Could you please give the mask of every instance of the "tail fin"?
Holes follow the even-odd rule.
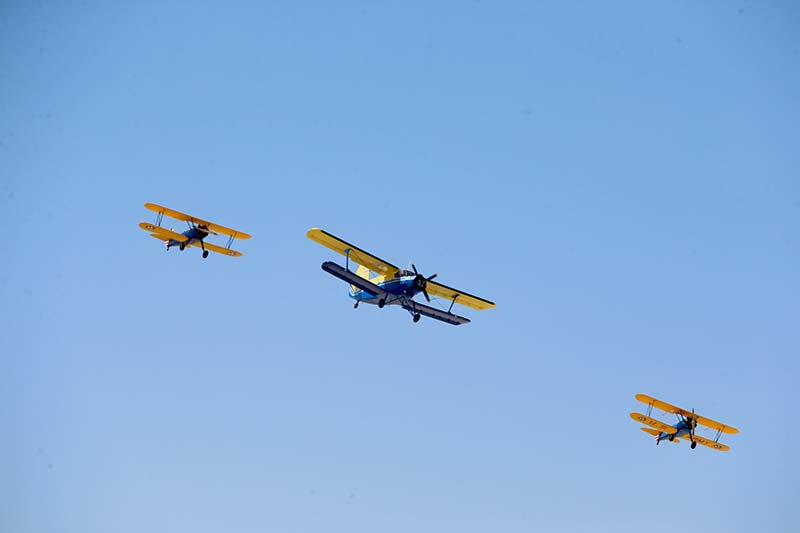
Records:
[[[365,279],[369,280],[370,278],[370,270],[366,267],[360,264],[356,272],[356,275]]]
[[[368,268],[360,264],[356,272],[356,275],[369,281],[371,272]],[[350,290],[353,294],[360,290],[358,287],[351,285]]]

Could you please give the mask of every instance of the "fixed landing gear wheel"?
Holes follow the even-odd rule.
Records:
[[[353,306],[354,309],[357,309],[359,305],[359,303],[360,302],[356,301]]]
[[[419,321],[421,316],[418,312],[417,314],[414,314],[413,318],[413,322],[415,323]]]
[[[691,444],[691,449],[695,449],[697,444],[698,443],[693,441]]]
[[[674,434],[671,434],[669,437],[669,439],[671,442],[674,441]]]
[[[380,300],[379,298],[378,304],[377,304],[379,308],[383,308],[385,305],[385,299],[381,298]]]
[[[204,259],[207,258],[209,253],[208,250],[204,250],[202,254],[202,256]]]
[[[180,251],[183,251],[185,248],[186,244],[182,242],[183,243],[180,243],[179,247]]]

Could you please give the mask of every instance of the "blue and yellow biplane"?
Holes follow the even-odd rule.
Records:
[[[693,408],[691,412],[643,394],[637,394],[636,399],[648,405],[646,414],[634,412],[630,413],[630,417],[635,421],[650,426],[639,428],[654,436],[657,445],[664,440],[668,440],[677,443],[683,438],[691,441],[691,448],[694,449],[698,443],[710,448],[721,451],[728,451],[731,447],[718,442],[722,433],[731,434],[739,433],[738,429],[696,414]],[[651,417],[654,407],[668,413],[675,414],[679,421],[672,426]],[[708,427],[717,431],[715,438],[710,440],[696,434],[695,431],[698,424]]]
[[[201,219],[152,203],[144,203],[146,208],[157,213],[155,224],[140,222],[139,227],[148,232],[153,237],[163,241],[167,251],[172,247],[176,246],[182,251],[187,247],[196,246],[202,249],[202,257],[207,258],[209,251],[233,257],[239,257],[243,253],[231,249],[234,239],[247,239],[252,238],[249,234]],[[161,227],[164,215],[175,219],[186,222],[189,227],[187,231],[180,233]],[[209,234],[214,235],[222,234],[228,236],[228,241],[225,248],[204,241]]]
[[[458,303],[474,309],[482,310],[496,307],[493,302],[441,284],[433,281],[437,274],[426,277],[419,273],[412,263],[412,270],[402,269],[339,238],[319,228],[313,228],[306,233],[308,238],[347,257],[345,268],[329,260],[320,265],[324,271],[350,284],[349,296],[355,300],[354,309],[361,303],[373,304],[381,308],[387,305],[397,305],[408,311],[412,316],[414,322],[418,322],[422,315],[454,325],[466,324],[471,320],[451,312],[454,304]],[[413,297],[421,292],[428,302],[431,302],[430,294],[451,301],[448,311],[416,302]],[[350,262],[359,265],[355,273],[350,270]]]

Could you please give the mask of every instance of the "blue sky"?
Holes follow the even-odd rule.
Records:
[[[6,258],[0,272],[0,530],[17,532],[262,531],[327,532],[630,531],[790,531],[799,494],[794,386],[798,374],[800,245],[798,10],[792,2],[624,3],[559,2],[193,3],[6,2],[0,8],[0,221],[5,228]],[[345,286],[319,269],[320,262],[339,258],[303,236],[313,226],[322,227],[398,264],[414,263],[443,281],[498,302],[490,311],[461,310],[474,322],[455,328],[426,319],[415,325],[400,309],[352,308]],[[727,453],[654,443],[627,417],[640,391],[739,427]],[[136,227],[154,216],[142,206],[148,200],[249,232],[241,259],[169,251]]]

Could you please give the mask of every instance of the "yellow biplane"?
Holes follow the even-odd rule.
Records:
[[[634,412],[630,413],[631,419],[650,427],[641,427],[640,429],[654,436],[657,445],[662,439],[677,443],[683,438],[691,441],[691,448],[694,449],[698,443],[710,448],[721,451],[728,451],[730,447],[718,442],[722,433],[731,434],[738,433],[738,429],[696,414],[692,408],[691,412],[643,394],[637,394],[636,399],[648,405],[646,414]],[[678,422],[672,426],[651,417],[653,408],[659,409],[663,411],[677,416]],[[718,431],[713,441],[697,435],[695,430],[698,424]]]
[[[426,277],[418,272],[415,265],[411,265],[413,271],[402,269],[339,238],[321,229],[313,228],[306,233],[308,238],[346,257],[345,268],[329,260],[320,265],[324,271],[350,284],[349,296],[355,300],[354,308],[358,307],[359,303],[375,304],[381,309],[386,305],[399,305],[411,314],[414,322],[418,322],[421,314],[457,326],[471,321],[452,312],[452,306],[457,303],[479,310],[494,308],[495,303],[433,281],[437,274]],[[447,311],[417,302],[412,298],[421,292],[429,303],[431,294],[451,301]],[[360,265],[355,273],[350,270],[350,261]]]
[[[139,227],[148,232],[153,237],[164,241],[167,252],[171,247],[176,246],[182,251],[187,247],[196,246],[202,249],[202,257],[207,258],[209,250],[221,254],[234,257],[242,256],[241,252],[231,249],[234,239],[247,239],[251,238],[250,234],[235,230],[167,208],[151,203],[144,203],[146,208],[157,213],[155,224],[140,222]],[[189,227],[187,231],[180,233],[162,227],[161,224],[165,215],[174,219],[186,222]],[[209,234],[214,235],[222,234],[228,236],[228,242],[225,248],[203,241]]]

